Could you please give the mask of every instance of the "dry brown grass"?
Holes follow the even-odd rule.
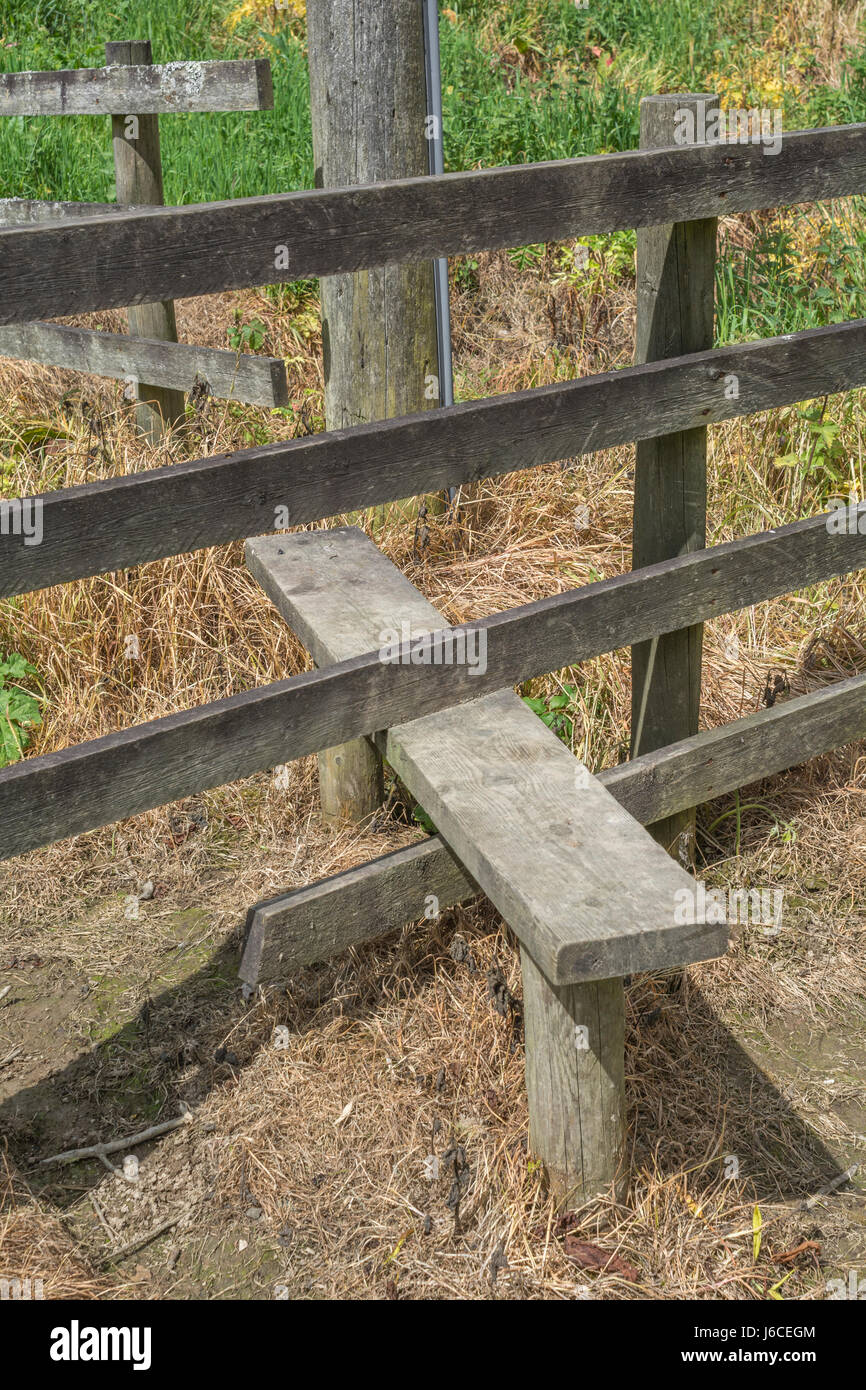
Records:
[[[241,1058],[234,1074],[158,1076],[164,1106],[189,1098],[201,1123],[186,1140],[213,1179],[213,1201],[195,1219],[198,1234],[223,1221],[237,1234],[251,1200],[262,1210],[258,1240],[279,1243],[275,1278],[302,1296],[759,1298],[793,1267],[787,1291],[808,1298],[821,1291],[812,1253],[777,1261],[818,1227],[795,1203],[829,1172],[827,1153],[852,1141],[849,1122],[798,1082],[761,1080],[731,1048],[750,1029],[765,1042],[789,1019],[826,1029],[834,1016],[857,1018],[866,990],[863,948],[866,764],[854,749],[745,792],[739,832],[728,801],[705,812],[702,848],[717,882],[780,884],[804,901],[780,942],[745,933],[722,963],[688,971],[680,988],[663,978],[643,977],[629,988],[630,1191],[558,1224],[527,1155],[516,955],[505,928],[487,908],[467,908],[298,976],[284,995],[206,1009],[196,1039],[202,1057],[226,1042]],[[178,910],[204,909],[197,947],[212,952],[232,941],[249,902],[328,875],[414,837],[399,802],[377,828],[326,832],[316,820],[315,762],[294,763],[287,791],[265,774],[25,857],[0,871],[5,953],[16,960],[33,951],[77,979],[125,981],[119,1017],[129,1019],[159,988]],[[0,649],[21,650],[42,672],[47,702],[38,753],[304,670],[307,656],[246,574],[238,544],[24,597],[1,615]],[[467,620],[629,568],[633,450],[625,448],[463,488],[456,522],[430,514],[423,532],[391,516],[376,541],[451,621]],[[633,330],[631,285],[584,303],[497,254],[478,258],[478,289],[454,294],[455,349],[462,395],[494,394],[628,361]],[[796,692],[866,668],[863,578],[857,574],[708,624],[702,723],[712,727],[760,707],[767,670],[783,668]],[[15,402],[15,419],[58,420],[61,393],[72,391],[64,438],[19,454],[8,492],[31,492],[158,465],[168,456],[137,441],[116,385],[6,362],[0,369],[0,399]],[[320,346],[303,303],[282,315],[252,293],[181,305],[183,334],[221,347],[234,309],[267,320],[270,350],[292,356],[292,415],[281,417],[211,402],[179,448],[209,453],[318,426],[321,402]],[[816,510],[773,465],[781,432],[797,428],[792,411],[714,427],[710,463],[711,541],[730,539]],[[570,680],[580,690],[573,749],[597,769],[622,758],[630,699],[628,657],[622,651],[533,683],[533,693]],[[581,1273],[567,1251],[578,1238],[617,1254],[637,1275]],[[501,967],[517,1006],[507,1020],[487,1000],[486,971]],[[145,931],[123,919],[123,899],[150,878],[157,892],[142,908]],[[468,1162],[458,1213],[448,1201],[455,1175],[443,1159],[454,1139]],[[120,1181],[102,1176],[109,1221],[127,1222]],[[182,989],[166,1005],[165,1030],[183,1041]],[[759,1201],[768,1233],[757,1262],[752,1253],[752,1207]],[[469,941],[475,971],[450,955],[456,930]],[[861,460],[860,414],[852,416],[846,445]],[[724,1156],[741,1158],[741,1178],[725,1180]],[[289,1027],[289,1050],[271,1045],[276,1024]],[[153,1064],[133,1040],[128,1068]],[[156,1260],[162,1296],[180,1296]],[[127,636],[139,637],[140,658],[124,660]],[[424,1159],[438,1156],[441,1177],[427,1181]],[[801,887],[818,874],[820,893]]]

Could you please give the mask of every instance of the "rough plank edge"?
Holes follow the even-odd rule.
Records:
[[[0,199],[0,229],[22,226],[43,225],[53,222],[77,221],[83,218],[121,216],[132,210],[132,205],[120,205],[113,203],[91,202],[70,202],[12,197]],[[136,210],[142,210],[142,205],[136,205]]]

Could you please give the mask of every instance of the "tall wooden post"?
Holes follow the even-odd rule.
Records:
[[[159,119],[157,115],[113,114],[112,129],[117,201],[122,204],[163,205],[164,197],[160,150]],[[166,430],[182,421],[185,413],[185,394],[177,389],[138,383],[136,418],[139,429],[154,443],[159,442]],[[128,310],[129,333],[135,336],[172,342],[178,342],[174,302],[166,301],[132,306]],[[106,62],[110,65],[148,65],[152,63],[151,41],[106,42]]]
[[[715,218],[643,228],[637,233],[637,324],[635,362],[642,363],[712,348],[714,327],[714,285],[717,225]],[[634,507],[633,569],[640,568],[706,546],[706,428],[700,427],[637,443]],[[665,746],[698,732],[703,627],[699,625],[632,647],[632,757]],[[640,104],[640,146],[646,148],[706,141],[707,123],[720,104],[716,94],[647,96]],[[691,808],[650,826],[650,833],[686,866],[693,861],[694,812]]]
[[[420,0],[330,0],[308,6],[307,16],[315,177],[317,187],[361,184],[428,173],[426,90],[422,14]],[[326,425],[329,430],[413,412],[440,404],[433,265],[426,263],[392,265],[355,274],[327,277],[321,281]],[[382,766],[378,755],[364,739],[333,749],[319,758],[321,808],[324,819],[363,821],[382,801]],[[415,514],[412,505],[397,504],[408,518]]]

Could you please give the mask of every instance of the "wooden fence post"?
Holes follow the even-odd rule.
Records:
[[[313,141],[317,187],[353,185],[428,173],[427,117],[422,5],[408,0],[329,0],[328,4],[310,5],[307,14]],[[414,412],[439,404],[438,357],[433,264],[428,262],[391,265],[358,273],[326,277],[321,281],[326,427],[330,430]],[[319,756],[320,798],[323,819],[364,821],[382,804],[383,771],[380,757],[365,739],[333,749]],[[407,517],[414,515],[414,506],[397,504]]]
[[[160,150],[159,119],[158,115],[112,114],[112,132],[117,200],[119,204],[163,205],[164,197]],[[183,421],[185,413],[185,394],[177,389],[138,383],[136,418],[139,430],[157,444],[168,429]],[[169,300],[128,307],[129,335],[178,343],[174,302]],[[151,41],[106,42],[106,61],[108,65],[148,65],[152,63]]]
[[[554,986],[521,945],[527,1091],[530,1123],[530,1152],[542,1161],[547,1185],[561,1207],[572,1209],[612,1186],[619,1192],[624,1179],[625,1095],[624,1064],[625,1030],[623,978]]]
[[[714,286],[717,221],[710,218],[648,227],[637,231],[637,322],[635,363],[643,363],[712,348],[714,328]],[[707,428],[700,427],[641,441],[637,444],[634,501],[633,569],[641,568],[706,546],[706,468]],[[694,735],[698,729],[701,683],[702,625],[696,625],[632,647],[632,758]],[[644,148],[673,146],[677,143],[706,143],[707,121],[720,104],[716,94],[675,94],[643,98],[640,105],[640,146]],[[694,815],[693,807],[648,827],[653,836],[686,866],[693,861]]]

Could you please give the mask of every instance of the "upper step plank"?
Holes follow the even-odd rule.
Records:
[[[436,823],[451,850],[504,916],[547,977],[556,985],[605,978],[711,958],[724,952],[728,930],[719,924],[676,925],[677,892],[693,890],[693,881],[651,838],[512,691],[505,690],[389,730],[377,738],[381,751]],[[320,666],[378,648],[384,653],[409,632],[413,638],[441,629],[442,617],[358,529],[344,528],[248,541],[246,559],[251,570]],[[419,683],[430,678],[434,668],[420,659],[415,669]],[[469,658],[484,661],[481,647]]]

